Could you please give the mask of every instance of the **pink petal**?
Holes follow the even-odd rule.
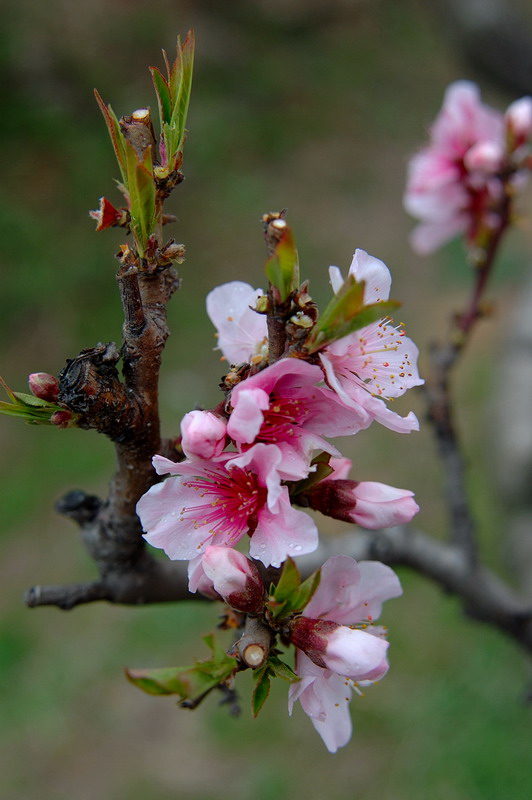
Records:
[[[359,606],[361,599],[358,587],[360,580],[360,570],[356,561],[348,556],[339,555],[329,558],[323,565],[321,569],[321,578],[317,589],[303,613],[306,617],[328,619],[342,624],[343,620],[338,619],[338,613],[343,610],[345,616],[354,608]],[[353,618],[349,620],[350,625],[360,620]]]
[[[248,360],[259,351],[267,334],[267,322],[265,316],[257,314],[250,306],[255,306],[258,297],[262,296],[262,291],[240,281],[233,281],[217,287],[210,292],[207,297],[207,312],[218,333],[218,347],[230,364],[239,364]]]
[[[363,527],[373,530],[378,530],[384,528],[408,523],[419,510],[419,507],[413,498],[413,492],[400,489],[376,482],[360,482],[355,488],[354,493],[356,502],[353,514],[354,521]]]
[[[240,391],[232,396],[232,401],[234,405],[227,427],[228,434],[238,443],[252,443],[257,436],[264,419],[262,412],[270,407],[269,394],[259,388],[246,388],[248,381],[244,381],[237,386],[242,387]]]
[[[193,519],[181,519],[179,513],[182,507],[196,502],[197,497],[195,493],[182,485],[180,479],[171,478],[153,486],[137,503],[137,512],[145,532],[144,537],[152,546],[163,549],[171,560],[189,560],[195,557],[208,542],[210,538],[202,528],[197,528]]]
[[[366,283],[364,297],[364,303],[369,304],[389,299],[391,285],[391,275],[387,266],[380,260],[370,255],[365,250],[357,249],[353,257],[352,263],[349,270],[349,274],[353,274],[357,281],[364,280]]]
[[[275,514],[265,507],[259,515],[257,527],[250,540],[250,557],[259,560],[266,566],[279,567],[286,558],[300,556],[314,551],[318,545],[318,532],[315,524],[309,515],[293,508],[290,502],[287,488],[283,486]]]
[[[329,671],[318,667],[300,651],[297,651],[296,670],[302,679],[299,683],[291,684],[289,691],[289,713],[292,713],[293,703],[299,699],[303,709],[310,718],[316,730],[323,740],[329,752],[334,752],[348,742],[351,736],[352,728],[349,710],[349,702],[351,695],[351,689],[344,678]]]
[[[354,630],[342,624],[327,637],[327,648],[323,658],[329,670],[354,680],[377,680],[383,677],[388,669],[386,654],[388,647],[388,642],[361,630]]]

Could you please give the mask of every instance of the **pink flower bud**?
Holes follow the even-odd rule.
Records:
[[[65,409],[53,413],[50,418],[50,422],[54,425],[60,428],[65,428],[69,427],[75,415],[70,411]]]
[[[489,173],[497,172],[501,168],[503,159],[503,151],[501,146],[493,142],[486,141],[482,141],[477,143],[468,150],[464,157],[464,163],[468,170]]]
[[[328,620],[297,617],[291,625],[290,641],[305,653],[316,665],[355,680],[377,680],[384,676],[388,668],[386,656],[388,644],[385,640],[363,630],[353,629]]]
[[[379,529],[408,523],[419,510],[412,491],[400,489],[377,482],[359,482],[354,490],[355,504],[353,518],[356,523],[368,529]]]
[[[376,482],[360,482],[344,479],[328,479],[317,484],[305,495],[310,507],[328,516],[348,522],[353,522],[365,528],[375,530],[408,523],[419,510],[412,491],[400,489]]]
[[[223,599],[214,588],[212,580],[206,576],[203,567],[202,554],[189,561],[188,568],[188,573],[189,583],[188,588],[191,593],[199,592],[209,599],[222,601]]]
[[[514,102],[508,107],[505,115],[505,119],[509,130],[515,140],[515,146],[521,145],[529,138],[532,131],[532,97],[524,97]]]
[[[220,455],[224,448],[226,439],[226,424],[224,420],[209,411],[192,410],[185,415],[181,422],[182,448],[187,457],[191,459],[199,458],[208,460]]]
[[[202,566],[206,577],[212,581],[213,588],[229,605],[237,610],[248,613],[258,612],[262,608],[264,599],[264,585],[257,566],[241,553],[229,547],[215,546],[209,546],[202,557]]]
[[[48,373],[41,372],[37,373],[33,373],[28,376],[28,382],[30,390],[35,397],[53,403],[57,402],[59,393],[59,383],[56,377]]]

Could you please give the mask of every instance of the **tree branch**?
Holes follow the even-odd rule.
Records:
[[[425,393],[427,404],[427,417],[433,427],[445,473],[447,502],[450,513],[450,542],[463,550],[472,566],[477,563],[478,551],[475,522],[471,512],[465,484],[465,469],[458,436],[455,427],[450,378],[452,370],[468,342],[475,324],[482,315],[481,303],[501,241],[510,224],[511,200],[511,189],[501,177],[503,197],[496,213],[497,225],[490,232],[485,234],[488,238],[484,246],[475,257],[476,278],[468,306],[464,312],[455,315],[449,341],[443,344],[433,344],[430,351],[432,370],[432,375],[425,385]]]
[[[461,547],[442,543],[419,531],[405,525],[376,532],[362,531],[339,538],[324,540],[316,552],[299,560],[305,573],[309,573],[320,567],[325,559],[340,552],[359,560],[378,560],[391,566],[406,566],[437,583],[440,587],[461,599],[464,612],[469,616],[497,627],[505,634],[513,638],[528,651],[532,652],[532,601],[522,596],[488,568],[478,564],[472,571],[467,555]]]

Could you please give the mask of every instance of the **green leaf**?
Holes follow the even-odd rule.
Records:
[[[214,636],[210,635],[203,638],[212,653],[212,658],[196,662],[193,666],[134,670],[126,670],[126,676],[137,687],[150,694],[166,695],[175,694],[179,696],[182,701],[188,701],[190,705],[197,703],[210,691],[223,683],[237,671],[237,660],[227,655],[215,642]]]
[[[265,265],[265,269],[266,275],[269,281],[278,291],[280,296],[281,302],[284,302],[292,292],[296,289],[299,284],[299,269],[298,254],[293,236],[291,230],[287,227],[275,249],[274,255],[269,258]]]
[[[289,557],[284,563],[280,578],[275,589],[274,596],[276,601],[281,602],[286,600],[299,588],[301,581],[299,570],[294,561],[294,560]]]
[[[38,422],[44,424],[48,424],[52,413],[48,411],[45,412],[32,410],[21,405],[10,404],[0,400],[0,413],[10,416],[22,418],[29,422]]]
[[[127,188],[127,177],[125,147],[125,141],[122,133],[120,129],[119,122],[110,105],[106,105],[96,88],[94,92],[96,100],[103,115],[106,123],[113,147],[121,173],[123,181]]]
[[[126,675],[129,681],[143,691],[149,694],[177,694],[181,700],[187,700],[190,705],[197,703],[208,693],[227,680],[237,671],[237,661],[224,653],[222,658],[218,651],[215,658],[197,662],[191,667],[165,667],[158,669],[144,669],[126,670]]]
[[[275,619],[288,614],[294,610],[293,600],[297,597],[298,592],[301,582],[301,577],[298,569],[294,561],[289,557],[284,563],[280,578],[277,584],[271,593],[268,605]]]
[[[133,233],[139,254],[143,256],[150,236],[154,229],[156,221],[156,191],[153,174],[152,157],[152,147],[146,148],[143,162],[139,161],[138,154],[129,141],[125,139],[125,152],[126,158],[127,180],[130,202],[131,229]]]
[[[180,676],[185,675],[187,671],[194,668],[176,668],[170,667],[168,668],[133,670],[125,669],[125,674],[129,681],[142,690],[149,694],[158,695],[182,694],[183,686]]]
[[[172,105],[169,86],[165,78],[157,67],[149,67],[158,101],[161,129],[165,123],[169,123],[172,115]]]
[[[390,300],[364,305],[363,301],[364,295],[365,281],[358,282],[351,274],[338,293],[330,302],[316,324],[305,346],[309,353],[314,353],[327,345],[352,333],[380,319],[386,317],[401,305],[396,301]]]
[[[53,407],[54,410],[59,410],[59,406],[50,403],[50,402],[37,397],[31,394],[19,392],[13,392],[13,396],[24,405],[32,408],[49,409]]]
[[[349,275],[339,291],[330,301],[315,325],[306,348],[311,352],[319,348],[310,349],[309,344],[320,342],[320,346],[324,346],[322,342],[326,339],[328,343],[339,337],[334,335],[338,329],[360,312],[364,304],[365,281],[357,282],[353,275]]]
[[[270,693],[270,682],[269,671],[266,664],[260,671],[256,685],[252,695],[252,712],[254,717],[257,717]]]
[[[195,39],[194,32],[190,30],[182,46],[179,39],[177,47],[179,58],[176,58],[175,67],[175,73],[177,77],[178,62],[179,60],[179,87],[176,92],[175,82],[174,78],[174,106],[171,119],[170,124],[174,131],[174,137],[176,145],[175,150],[176,155],[182,148],[184,143],[185,129],[190,99],[192,82],[194,57]]]
[[[195,39],[193,31],[189,31],[182,45],[178,36],[176,48],[176,57],[171,67],[166,53],[163,49],[167,72],[166,81],[159,71],[152,67],[152,75],[158,98],[161,121],[162,135],[167,155],[168,169],[174,170],[182,155],[186,130],[186,123],[191,93],[193,70]]]
[[[276,656],[270,656],[270,657],[267,663],[272,674],[276,676],[292,683],[301,681],[301,679],[286,663],[282,661]]]
[[[321,570],[319,569],[310,575],[301,585],[296,595],[294,596],[292,601],[293,605],[293,611],[301,611],[309,603],[319,585],[321,578]]]
[[[308,477],[293,484],[290,489],[290,493],[291,497],[295,497],[299,493],[307,491],[314,485],[330,476],[335,471],[329,464],[331,455],[323,451],[312,460],[311,465],[316,467],[315,471],[309,473]]]
[[[4,389],[9,398],[12,402],[0,401],[0,413],[10,416],[21,418],[31,424],[44,424],[51,425],[50,418],[54,412],[64,410],[62,407],[36,397],[31,394],[12,391],[0,376],[0,384]]]

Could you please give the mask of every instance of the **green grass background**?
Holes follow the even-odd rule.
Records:
[[[299,244],[302,269],[318,302],[328,298],[327,266],[348,267],[355,246],[383,259],[391,268],[408,333],[422,348],[444,332],[449,313],[459,306],[471,280],[457,244],[426,260],[413,256],[406,241],[412,224],[400,208],[407,157],[421,143],[447,84],[458,77],[477,78],[463,62],[428,5],[418,0],[268,0],[236,0],[230,4],[180,0],[4,1],[0,49],[2,97],[0,208],[0,372],[14,388],[24,390],[28,372],[57,371],[83,347],[120,338],[121,323],[113,257],[121,238],[114,230],[95,235],[87,214],[102,194],[117,202],[113,154],[91,91],[95,85],[119,116],[154,101],[147,66],[160,63],[160,46],[171,50],[177,33],[196,27],[198,50],[183,183],[170,204],[180,221],[171,234],[188,245],[182,289],[169,308],[172,335],[165,354],[162,381],[163,423],[165,434],[176,433],[181,415],[196,404],[214,405],[220,368],[204,306],[205,293],[219,282],[236,279],[264,285],[260,215],[286,206]],[[531,674],[525,656],[502,635],[462,618],[457,602],[421,578],[403,571],[404,597],[385,608],[384,621],[390,627],[392,671],[383,683],[352,703],[355,734],[349,746],[331,757],[303,713],[287,718],[285,685],[278,686],[258,720],[251,721],[244,675],[241,719],[234,720],[211,698],[195,713],[178,710],[171,699],[146,697],[124,681],[122,668],[187,663],[204,652],[198,635],[215,626],[217,609],[194,603],[135,609],[96,604],[65,613],[52,609],[25,610],[20,597],[29,585],[90,579],[94,573],[73,526],[53,512],[53,502],[71,487],[104,493],[114,465],[111,445],[93,433],[30,428],[15,420],[1,419],[1,499],[0,738],[0,795],[7,800],[140,800],[326,797],[330,800],[526,800],[532,795],[531,708],[525,703]],[[497,302],[495,318],[482,326],[455,378],[460,427],[471,468],[469,482],[487,561],[504,572],[504,515],[495,498],[491,473],[490,406],[507,318],[531,257],[531,231],[525,226],[505,243],[491,295]],[[422,509],[418,523],[436,536],[446,535],[440,471],[428,431],[405,437],[373,428],[345,443],[359,477],[414,489]],[[484,83],[484,96],[502,109],[512,99]],[[396,409],[422,411],[417,397],[406,397]],[[324,534],[339,529],[326,520]]]

